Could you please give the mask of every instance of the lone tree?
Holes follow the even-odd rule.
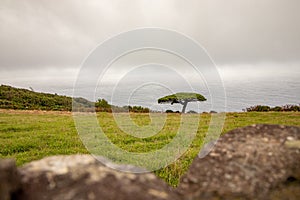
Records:
[[[159,99],[158,98],[158,103],[171,103],[172,106],[175,103],[179,103],[183,105],[182,112],[182,113],[186,113],[185,112],[186,107],[189,102],[202,101],[206,101],[206,98],[200,94],[194,93],[188,93],[180,92],[182,93],[178,93],[166,96]]]

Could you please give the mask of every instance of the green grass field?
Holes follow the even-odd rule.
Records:
[[[0,158],[15,158],[18,166],[31,161],[39,159],[48,156],[55,155],[78,154],[76,153],[84,154],[89,153],[85,148],[77,133],[71,113],[67,112],[20,111],[4,110],[0,110]],[[140,138],[134,137],[123,132],[114,121],[111,113],[98,113],[99,122],[107,137],[117,146],[129,152],[147,152],[159,149],[172,141],[176,134],[180,123],[180,114],[168,114],[165,125],[157,134],[146,138]],[[258,123],[277,124],[300,126],[300,112],[275,112],[261,113],[251,112],[249,113],[227,113],[225,122],[222,133],[225,133],[236,128]],[[177,185],[180,176],[185,173],[194,158],[198,153],[201,147],[203,141],[203,137],[207,131],[210,120],[210,114],[201,114],[201,118],[196,136],[189,148],[178,160],[164,168],[154,172],[173,186]],[[148,114],[130,114],[133,121],[140,126],[147,126],[151,121]]]

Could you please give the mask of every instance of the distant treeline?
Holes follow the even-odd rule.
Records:
[[[99,112],[128,112],[145,113],[149,113],[151,109],[140,106],[129,106],[131,105],[121,107],[119,106],[111,105],[104,99],[100,99],[95,103],[96,111]]]
[[[287,105],[281,106],[269,107],[271,106],[262,105],[258,105],[247,108],[246,109],[247,112],[267,112],[271,111],[280,112],[286,112],[290,111],[299,112],[300,110],[300,106],[298,105],[293,105],[289,104]]]
[[[34,110],[43,110],[66,111],[72,111],[72,99],[71,97],[54,94],[43,93],[35,92],[30,90],[17,88],[5,85],[0,85],[0,108],[5,109],[11,109]],[[122,107],[111,105],[104,99],[99,99],[96,103],[80,97],[73,99],[73,103],[78,111],[87,111],[108,112],[133,112],[146,113],[150,111],[149,108],[145,108],[140,106],[126,106]]]

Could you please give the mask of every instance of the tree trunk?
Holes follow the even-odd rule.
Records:
[[[182,113],[185,113],[186,107],[188,103],[188,101],[184,101],[182,111]]]

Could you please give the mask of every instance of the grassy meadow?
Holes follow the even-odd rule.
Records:
[[[81,154],[89,153],[84,146],[77,133],[71,112],[47,111],[30,111],[8,110],[0,110],[0,158],[15,158],[18,166],[31,161],[52,155]],[[171,113],[167,115],[166,122],[163,128],[156,134],[150,137],[138,138],[124,133],[115,122],[111,113],[98,113],[97,116],[100,124],[105,134],[114,144],[123,149],[130,152],[147,152],[159,149],[172,141],[176,134],[180,123],[180,114]],[[225,123],[223,129],[222,134],[236,128],[258,123],[277,124],[300,126],[300,112],[270,112],[266,113],[260,112],[245,112],[243,113],[227,113]],[[208,129],[211,116],[210,114],[201,114],[201,118],[196,136],[188,150],[176,161],[164,168],[154,172],[172,186],[176,186],[181,175],[185,173],[192,161],[199,151],[205,135]],[[151,122],[149,114],[130,113],[131,118],[138,126],[146,126]]]

